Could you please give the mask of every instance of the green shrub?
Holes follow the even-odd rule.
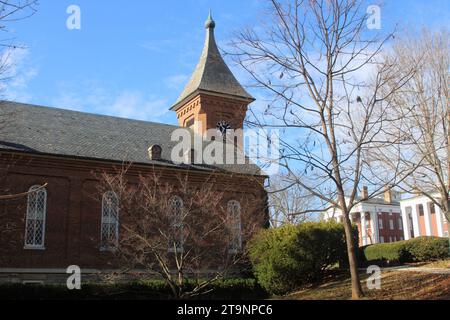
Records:
[[[449,241],[447,238],[429,237],[418,237],[410,240],[406,242],[406,246],[411,255],[412,261],[419,262],[432,261],[442,259],[449,257]]]
[[[370,245],[364,248],[364,254],[366,262],[379,262],[388,261],[392,263],[401,263],[406,262],[411,260],[410,254],[407,249],[404,240],[399,242],[389,243],[385,243]]]
[[[283,294],[293,290],[304,284],[320,280],[325,270],[338,263],[346,260],[347,255],[345,237],[343,225],[335,222],[309,222],[297,226],[289,225],[274,229],[263,230],[253,238],[249,245],[249,254],[255,275],[262,287],[272,294]],[[357,239],[357,231],[355,227],[354,234]]]
[[[368,246],[363,249],[365,258],[368,263],[388,261],[392,263],[423,262],[443,259],[449,257],[449,244],[448,239],[435,237],[418,237],[410,240],[390,243],[377,244]]]

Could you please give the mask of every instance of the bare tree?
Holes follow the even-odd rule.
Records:
[[[37,0],[7,0],[3,1],[0,1],[0,30],[3,34],[8,35],[8,27],[10,24],[29,17],[36,12]],[[11,65],[11,56],[16,49],[20,47],[15,43],[14,38],[9,37],[0,38],[0,82],[5,83],[11,78],[9,72]],[[12,110],[7,112],[6,108],[0,109],[0,140],[1,142],[3,133],[8,127],[9,123],[8,119],[14,115]],[[6,187],[3,183],[6,177],[6,173],[11,163],[6,163],[0,167],[0,197],[3,195],[4,200],[12,198],[7,193]],[[4,85],[0,86],[0,90],[5,89]]]
[[[271,178],[269,194],[269,201],[271,226],[276,228],[286,224],[299,224],[307,221],[312,218],[312,213],[307,213],[309,209],[313,207],[313,197],[306,191],[297,185],[291,186],[289,177],[284,175],[280,175]],[[301,212],[305,214],[297,214]]]
[[[389,76],[387,91],[402,77],[411,70],[414,71],[412,79],[402,88],[389,97],[389,102],[393,105],[398,121],[393,122],[387,133],[391,135],[402,135],[403,139],[399,145],[392,145],[387,148],[380,149],[379,158],[390,168],[397,167],[399,160],[404,167],[418,167],[402,184],[403,189],[409,193],[426,196],[443,211],[448,221],[450,221],[449,188],[449,158],[450,154],[449,145],[449,106],[450,96],[449,92],[450,66],[450,40],[448,30],[433,32],[425,30],[418,36],[407,36],[396,41],[391,53],[385,57],[385,62],[396,66]]]
[[[256,200],[246,196],[238,202],[231,200],[227,202],[229,190],[217,191],[217,182],[213,176],[200,183],[192,183],[188,174],[179,174],[174,181],[165,180],[155,173],[139,177],[136,183],[131,182],[126,167],[115,174],[102,174],[101,193],[113,192],[119,204],[120,226],[120,239],[118,245],[113,243],[115,254],[119,259],[122,272],[127,273],[140,269],[152,277],[158,276],[165,280],[170,287],[175,298],[187,298],[206,293],[213,282],[232,275],[246,265],[246,240],[264,225],[264,212],[255,206]]]
[[[363,294],[359,278],[356,254],[356,244],[352,238],[350,214],[353,207],[360,201],[357,196],[359,187],[362,183],[373,185],[371,197],[377,196],[388,186],[396,185],[406,173],[401,169],[376,175],[373,167],[368,165],[365,150],[392,143],[378,138],[386,122],[393,121],[389,114],[386,99],[410,78],[407,74],[388,90],[380,90],[385,87],[386,76],[393,66],[381,63],[377,60],[384,44],[392,35],[367,37],[370,32],[366,29],[367,17],[362,1],[354,0],[287,0],[282,2],[270,0],[269,17],[260,28],[241,31],[232,43],[232,56],[250,75],[255,87],[264,89],[268,101],[266,110],[253,110],[253,116],[248,121],[249,126],[280,129],[281,151],[280,163],[290,178],[290,186],[299,186],[317,199],[321,206],[316,209],[321,213],[329,207],[335,207],[343,213],[352,285],[352,298],[360,298]]]
[[[9,37],[8,26],[16,21],[24,19],[32,15],[36,12],[37,0],[7,0],[5,1],[0,1],[0,32],[5,36],[0,38],[0,81],[2,84],[0,91],[5,88],[4,86],[11,77],[9,73],[11,65],[11,56],[15,50],[19,47],[15,42],[13,38]],[[10,186],[7,183],[7,176],[8,170],[12,163],[13,158],[9,159],[0,159],[0,243],[4,244],[2,248],[8,248],[12,240],[11,234],[16,232],[18,223],[14,217],[7,213],[6,209],[9,204],[14,201],[18,209],[20,207],[16,202],[21,198],[26,197],[27,193],[15,194],[11,194]],[[4,112],[0,111],[0,141],[2,141],[4,131],[8,129],[8,119],[13,115],[13,111]]]
[[[4,1],[0,1],[0,35],[3,34],[4,36],[0,38],[0,82],[6,83],[11,77],[9,73],[11,65],[11,57],[16,49],[24,47],[17,44],[14,38],[10,36],[9,30],[9,26],[19,21],[30,17],[36,12],[38,3],[37,0],[6,0]]]

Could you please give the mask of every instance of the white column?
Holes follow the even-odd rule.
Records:
[[[431,226],[431,217],[429,205],[426,201],[423,205],[424,207],[424,217],[426,234],[427,236],[431,236],[432,235]]]
[[[360,220],[362,236],[362,242],[363,246],[367,245],[367,232],[365,222],[365,214],[366,213],[362,212],[360,214]]]
[[[401,207],[401,211],[403,228],[404,238],[405,240],[409,240],[410,238],[410,227],[411,229],[409,218],[407,214],[406,207]]]
[[[417,205],[415,204],[414,203],[412,207],[412,211],[413,227],[414,237],[418,237],[421,236],[420,231],[419,223],[418,218]]]
[[[378,243],[379,243],[379,230],[378,221],[378,217],[376,212],[370,212],[371,222],[372,234],[373,240],[373,244]]]
[[[437,206],[435,204],[435,208],[436,214],[435,214],[437,222],[437,228],[439,238],[444,236],[443,225],[444,221],[441,209]]]

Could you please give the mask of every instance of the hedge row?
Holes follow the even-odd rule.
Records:
[[[448,238],[428,237],[419,237],[404,241],[371,245],[363,248],[363,256],[367,262],[380,262],[397,263],[420,262],[433,261],[450,257],[449,250],[449,242]]]
[[[64,285],[32,285],[10,284],[0,286],[0,300],[28,300],[32,299],[51,300],[165,300],[173,298],[170,288],[164,281],[155,280],[123,284],[83,284],[81,290],[68,290]],[[219,281],[210,286],[211,292],[194,298],[200,300],[204,299],[211,300],[244,300],[263,299],[268,298],[268,293],[260,287],[255,279],[228,279]],[[193,285],[188,283],[187,288]]]
[[[344,229],[343,225],[335,222],[311,222],[298,225],[287,225],[280,228],[263,230],[252,239],[249,246],[250,259],[252,263],[255,276],[263,288],[272,294],[285,294],[305,284],[321,280],[327,269],[347,260],[347,254]],[[357,244],[358,231],[355,226],[354,235]]]

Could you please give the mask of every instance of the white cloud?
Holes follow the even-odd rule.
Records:
[[[168,112],[168,101],[162,98],[158,98],[154,96],[147,96],[137,91],[124,91],[117,96],[111,106],[104,110],[107,113],[121,117],[128,118],[132,118],[142,120],[146,120],[157,121]]]
[[[76,86],[64,84],[59,84],[59,93],[55,98],[51,100],[51,104],[57,107],[80,111],[120,117],[147,121],[164,122],[164,118],[169,112],[169,101],[165,98],[150,94],[146,94],[138,90],[125,90],[113,93],[113,90],[108,90],[101,86],[97,81],[90,80],[80,83]]]
[[[2,81],[0,84],[0,90],[3,99],[12,100],[23,102],[29,102],[32,98],[32,96],[28,89],[28,85],[38,74],[38,69],[34,66],[30,66],[29,59],[30,53],[28,49],[22,48],[17,48],[15,49],[11,48],[3,51],[0,57],[0,77]]]
[[[171,89],[182,89],[187,83],[189,79],[189,76],[185,74],[178,74],[169,77],[165,79],[165,84]]]

